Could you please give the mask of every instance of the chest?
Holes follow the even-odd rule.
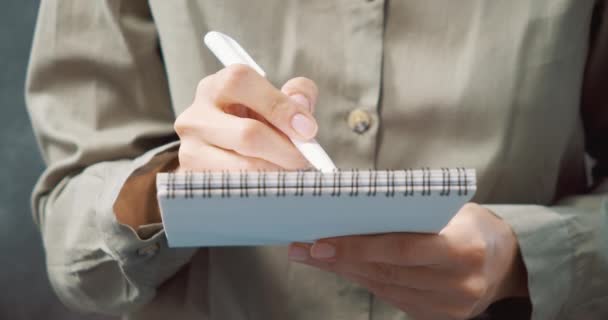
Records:
[[[304,76],[313,79],[321,90],[316,113],[320,128],[319,140],[340,167],[383,168],[463,166],[478,168],[482,190],[487,190],[506,175],[513,183],[503,183],[505,190],[523,190],[550,185],[555,181],[565,150],[580,128],[579,109],[580,90],[586,54],[589,26],[594,0],[527,0],[505,1],[472,0],[460,1],[376,0],[296,1],[270,0],[248,4],[235,0],[185,1],[166,2],[152,0],[151,4],[168,76],[174,111],[179,113],[191,104],[198,80],[222,68],[202,43],[202,37],[208,30],[219,30],[232,36],[243,45],[266,72],[270,81],[279,87],[291,77]],[[354,132],[348,121],[353,112],[362,112],[370,118],[370,125],[363,134]],[[494,199],[509,200],[488,193],[478,200]],[[535,173],[544,168],[553,173],[540,177]],[[534,197],[546,200],[552,197],[549,192]]]

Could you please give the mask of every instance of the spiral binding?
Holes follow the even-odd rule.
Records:
[[[324,173],[320,171],[307,171],[299,170],[295,172],[282,171],[272,172],[272,180],[269,180],[269,173],[264,170],[257,170],[257,183],[250,183],[251,173],[243,169],[237,172],[238,180],[233,177],[234,173],[227,170],[218,172],[206,171],[195,173],[188,171],[178,180],[178,174],[172,173],[167,173],[164,185],[167,197],[174,198],[178,195],[188,198],[198,196],[209,198],[218,195],[222,198],[229,198],[238,192],[238,197],[247,198],[255,194],[259,197],[268,197],[271,189],[274,196],[279,197],[293,196],[302,197],[307,194],[317,197],[325,195],[336,197],[347,195],[351,197],[358,197],[362,188],[366,191],[363,195],[370,197],[376,197],[381,187],[386,197],[394,197],[398,194],[405,197],[413,197],[417,193],[422,196],[430,196],[434,193],[440,196],[449,196],[455,193],[459,196],[468,196],[471,182],[465,168],[440,168],[440,179],[435,171],[435,179],[432,179],[432,170],[427,167],[418,170],[417,176],[414,169],[376,171],[371,169],[367,169],[365,181],[361,179],[361,173],[359,169],[342,170],[338,168],[331,173]],[[383,180],[382,187],[378,183],[380,174]],[[344,187],[348,189],[348,193],[343,192]],[[349,183],[344,183],[344,176]],[[271,184],[272,188],[267,187]]]
[[[440,195],[445,196],[449,196],[450,194],[451,189],[450,176],[451,174],[448,168],[441,168],[442,174],[442,189],[440,193]]]
[[[295,195],[298,196],[304,196],[304,174],[302,170],[298,170],[297,172],[296,185],[296,190]]]
[[[371,196],[374,195],[375,197],[377,186],[377,174],[372,169],[368,169],[369,175],[370,178],[371,176],[371,184],[368,189],[367,196]]]
[[[354,169],[351,181],[351,191],[349,194],[351,197],[356,196],[358,196],[359,188],[359,171],[358,169]]]

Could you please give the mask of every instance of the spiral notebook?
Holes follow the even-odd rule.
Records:
[[[471,199],[476,190],[475,170],[462,168],[444,169],[434,170],[337,170],[331,174],[318,171],[234,172],[158,173],[157,178],[157,190],[163,222],[169,246],[174,247],[273,245],[285,244],[296,241],[309,242],[322,238],[348,235],[399,232],[437,233],[444,227],[463,204]]]

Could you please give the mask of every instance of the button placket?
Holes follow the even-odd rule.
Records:
[[[352,131],[358,134],[362,134],[369,130],[372,120],[370,115],[367,111],[360,109],[356,109],[351,111],[349,115],[347,120],[348,124]]]
[[[357,2],[342,0],[343,7],[349,19],[345,19],[343,28],[349,40],[345,42],[345,53],[342,60],[344,65],[343,76],[344,80],[341,89],[341,95],[345,98],[340,110],[342,123],[340,127],[342,131],[341,138],[345,141],[341,146],[349,151],[338,155],[336,161],[348,163],[349,167],[374,167],[376,156],[377,130],[379,126],[379,104],[381,91],[384,17],[384,0],[378,0],[370,2],[364,1]]]

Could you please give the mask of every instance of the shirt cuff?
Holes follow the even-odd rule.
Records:
[[[158,166],[164,164],[159,162],[160,158],[165,163],[175,158],[160,156],[176,149],[179,145],[179,140],[151,150],[130,162],[123,165],[119,168],[114,168],[104,176],[107,186],[102,189],[106,191],[101,194],[98,203],[97,222],[103,234],[106,249],[119,263],[124,273],[137,286],[145,286],[151,288],[155,288],[171,276],[182,266],[187,263],[195,252],[196,248],[169,248],[164,231],[160,223],[142,226],[136,231],[129,226],[118,222],[114,213],[113,206],[124,183],[136,171],[145,170],[153,166]],[[148,297],[140,297],[145,300]]]
[[[528,275],[528,286],[532,308],[532,319],[553,319],[557,318],[561,310],[567,303],[573,280],[574,259],[573,236],[569,233],[566,218],[547,207],[532,205],[483,205],[510,225],[517,237],[520,250]]]

